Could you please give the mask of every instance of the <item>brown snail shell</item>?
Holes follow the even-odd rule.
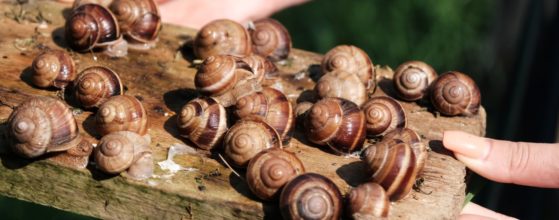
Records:
[[[258,117],[274,128],[278,133],[283,142],[289,141],[293,130],[295,121],[293,108],[291,103],[283,93],[273,88],[265,88],[260,92],[256,92],[245,96],[239,99],[236,103],[234,112],[237,117],[242,118],[249,116],[253,116]]]
[[[266,123],[256,118],[249,117],[238,121],[229,129],[224,138],[225,154],[226,156],[233,165],[240,167],[246,167],[250,159],[251,159],[261,151],[270,148],[282,148],[281,139],[275,129]]]
[[[416,169],[418,170],[418,174],[422,170],[428,157],[427,146],[422,142],[421,138],[418,133],[411,129],[407,128],[397,128],[385,134],[386,135],[382,138],[387,140],[392,139],[398,139],[409,145],[411,147],[416,159]]]
[[[280,191],[279,191],[285,184],[298,175],[305,172],[304,165],[295,154],[284,150],[280,148],[270,148],[259,153],[252,158],[249,163],[246,174],[246,179],[249,187],[253,193],[263,200],[271,200],[279,195]]]
[[[419,61],[409,61],[400,65],[396,70],[394,74],[394,80],[393,80],[398,96],[404,100],[409,101],[415,101],[427,96],[429,91],[429,87],[433,81],[437,78],[437,74],[433,68],[429,65],[423,62]]]
[[[431,101],[435,108],[442,114],[452,116],[459,115],[470,116],[478,113],[480,105],[481,97],[479,89],[474,81],[468,76],[462,73],[456,71],[452,71],[443,74],[434,82],[431,88]]]
[[[390,203],[389,198],[384,189],[379,184],[372,182],[368,182],[358,186],[350,191],[348,195],[348,203],[347,205],[349,214],[352,219],[358,220],[362,220],[380,218],[384,218],[388,217],[389,212],[390,208]]]
[[[388,132],[397,128],[404,128],[406,125],[406,116],[403,108],[398,101],[390,97],[386,96],[378,96],[370,99],[362,106],[362,108],[365,114],[367,130],[367,134],[373,136],[382,135]]]
[[[231,55],[241,57],[249,55],[252,52],[250,36],[247,30],[240,24],[234,21],[227,19],[219,19],[211,22],[202,27],[197,34],[194,40],[194,52],[198,58],[205,59],[214,55]]]
[[[33,97],[19,105],[11,114],[8,120],[8,130],[13,150],[24,157],[31,158],[40,156],[48,152],[65,151],[77,145],[81,140],[77,124],[72,112],[66,104],[60,100],[48,97]]]
[[[180,135],[187,138],[195,144],[199,148],[207,150],[213,149],[221,140],[227,129],[226,111],[224,107],[218,103],[213,98],[207,97],[200,97],[190,101],[184,106],[182,108],[177,120]]]
[[[141,102],[133,96],[123,95],[119,95],[117,96],[113,96],[100,106],[95,116],[97,125],[98,132],[103,136],[110,133],[118,131],[131,131],[144,136],[147,132],[147,117],[146,112]]]
[[[99,66],[94,66],[83,70],[74,82],[74,98],[82,107],[87,108],[98,107],[112,96],[121,95],[123,94],[123,85],[117,73],[107,67]]]
[[[287,30],[281,23],[276,20],[270,18],[266,18],[254,22],[253,27],[249,27],[248,31],[249,31],[251,38],[252,42],[252,46],[254,53],[258,54],[276,61],[282,60],[287,58],[291,49],[292,45],[290,34]]]
[[[145,49],[153,47],[161,28],[161,20],[157,4],[152,0],[114,0],[109,7],[114,14],[120,26],[121,30],[127,41],[131,42],[131,45],[135,44],[146,45]]]
[[[414,153],[409,145],[397,139],[384,139],[380,143],[367,147],[363,153],[366,164],[367,172],[370,177],[373,181],[378,183],[385,189],[391,200],[395,201],[405,197],[411,190],[413,185],[414,185],[417,173]]]
[[[355,103],[344,99],[336,98],[324,98],[313,105],[306,115],[305,126],[308,129],[307,136],[310,141],[317,144],[326,144],[338,153],[349,153],[361,149],[365,139],[365,115]]]
[[[115,17],[108,9],[100,5],[94,4],[82,4],[72,10],[71,16],[67,19],[65,28],[66,40],[71,48],[77,51],[83,52],[91,50],[96,47],[106,46],[115,42],[121,37],[119,26]]]
[[[325,74],[325,75],[320,78],[315,87],[315,90],[320,97],[334,97],[343,98],[351,101],[360,106],[367,100],[367,90],[357,75],[353,73],[342,70],[335,70]]]
[[[106,135],[102,137],[97,148],[96,146],[94,153],[96,164],[103,172],[111,174],[117,174],[126,170],[129,169],[131,176],[138,179],[148,178],[153,172],[153,162],[151,152],[149,148],[149,143],[142,137],[136,133],[128,131],[118,131]]]
[[[245,62],[251,69],[257,79],[257,83],[266,85],[272,83],[270,82],[278,78],[278,68],[274,63],[267,59],[259,55],[255,54],[251,54],[251,55],[241,58],[241,61]]]
[[[335,47],[325,54],[322,61],[321,66],[323,73],[327,73],[336,70],[341,70],[352,73],[356,74],[361,80],[365,86],[369,89],[374,89],[376,86],[374,82],[375,72],[373,64],[371,60],[367,54],[361,49],[357,47],[349,45],[342,45]]]
[[[64,88],[71,82],[76,78],[76,69],[75,64],[73,60],[69,54],[63,51],[59,50],[47,50],[38,55],[33,61],[32,65],[34,72],[32,76],[32,83],[36,86],[43,88],[49,87],[53,86],[57,88]]]
[[[280,209],[284,219],[326,219],[335,220],[340,219],[342,211],[342,200],[340,191],[334,183],[329,179],[319,174],[311,173],[307,173],[298,176],[285,185],[280,196]]]

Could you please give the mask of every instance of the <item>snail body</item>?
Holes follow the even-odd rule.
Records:
[[[123,85],[117,73],[107,67],[99,66],[94,66],[83,70],[74,82],[74,98],[82,107],[87,108],[98,107],[112,96],[121,95],[123,94]]]
[[[326,144],[339,154],[350,153],[360,149],[364,143],[366,130],[365,129],[365,118],[364,114],[355,103],[344,99],[336,98],[324,98],[313,105],[306,115],[305,126],[308,130],[307,136],[310,141],[317,144]]]
[[[415,157],[416,165],[417,172],[421,172],[424,166],[428,156],[427,145],[423,143],[419,134],[413,130],[408,128],[398,128],[385,134],[383,138],[388,140],[393,139],[397,139],[402,141],[410,146],[413,152]]]
[[[342,200],[340,191],[332,181],[321,175],[313,173],[307,173],[298,176],[286,184],[283,189],[280,196],[280,207],[281,213],[284,219],[328,219],[335,220],[340,219],[342,211]]]
[[[65,151],[77,145],[81,140],[77,123],[69,107],[63,101],[48,97],[34,97],[20,104],[11,114],[8,120],[8,128],[12,149],[17,153],[28,158],[32,158],[40,156],[48,152]]]
[[[76,69],[75,64],[73,60],[69,54],[63,51],[59,50],[47,50],[38,55],[33,61],[32,67],[34,71],[32,77],[32,82],[35,86],[43,88],[49,87],[53,86],[60,89],[64,88],[71,82],[76,78]]]
[[[429,91],[429,88],[432,82],[437,78],[437,74],[433,68],[429,65],[423,62],[419,61],[409,61],[400,65],[396,70],[394,74],[394,80],[393,80],[398,96],[402,99],[408,101],[415,101],[427,96]]]
[[[271,200],[279,195],[280,190],[285,184],[298,175],[305,172],[303,164],[297,157],[296,155],[280,148],[270,148],[259,153],[252,158],[249,163],[246,174],[246,179],[249,187],[253,193],[263,200]]]
[[[101,136],[118,131],[131,131],[141,135],[147,134],[147,117],[146,112],[141,102],[133,96],[123,95],[118,95],[110,98],[100,106],[95,116],[98,131]]]
[[[325,75],[320,78],[315,87],[315,90],[320,97],[334,97],[343,98],[351,101],[360,106],[367,100],[367,90],[357,75],[353,73],[342,70],[335,70],[325,74]]]
[[[249,27],[248,31],[249,31],[251,37],[252,43],[252,48],[255,53],[271,59],[275,61],[283,60],[287,58],[291,49],[292,45],[290,34],[284,26],[276,20],[270,18],[266,18],[254,22],[253,27]]]
[[[227,19],[218,19],[220,20],[215,20],[207,24],[201,28],[195,37],[194,42],[194,52],[198,58],[205,59],[214,55],[231,55],[241,57],[249,55],[252,50],[250,36],[247,30],[240,24],[234,21]]]
[[[373,136],[382,135],[388,132],[397,128],[404,128],[406,125],[406,116],[402,106],[400,105],[398,101],[388,96],[378,96],[370,99],[362,106],[362,108],[365,114],[367,130],[367,134]]]
[[[431,101],[435,108],[442,114],[451,116],[460,115],[469,116],[477,114],[480,106],[481,98],[479,89],[474,81],[468,76],[462,73],[453,71],[442,74],[434,83],[431,88]]]
[[[120,26],[121,31],[126,39],[129,43],[130,48],[135,49],[148,49],[154,46],[161,28],[161,19],[157,5],[153,0],[114,0],[109,7],[114,14]]]
[[[380,218],[384,218],[388,217],[389,212],[390,208],[390,202],[388,197],[384,189],[379,184],[372,182],[368,182],[357,186],[359,187],[354,188],[349,192],[347,200],[348,200],[348,212],[352,219],[359,220],[371,219]]]
[[[249,161],[257,154],[263,150],[271,148],[282,148],[281,139],[275,129],[266,123],[259,119],[250,117],[238,121],[229,129],[225,135],[224,140],[225,154],[226,156],[232,164],[238,167],[246,167]]]
[[[128,173],[134,178],[139,179],[144,179],[150,177],[153,173],[153,164],[151,152],[149,148],[149,143],[142,137],[136,133],[128,131],[118,131],[106,135],[102,137],[97,148],[96,146],[94,153],[96,164],[103,172],[111,174],[117,174],[127,170],[132,171]]]
[[[207,97],[202,97],[189,101],[186,105],[182,107],[181,111],[177,119],[180,135],[187,138],[194,143],[198,147],[202,149],[209,150],[214,148],[219,143],[227,129],[226,111],[224,107],[218,103],[213,98]]]
[[[376,86],[374,82],[375,76],[375,72],[373,64],[371,60],[367,54],[361,49],[357,47],[349,45],[341,45],[335,47],[326,53],[321,63],[321,68],[323,73],[327,73],[336,70],[341,70],[352,73],[356,74],[361,80],[364,85],[369,89],[374,89]]]

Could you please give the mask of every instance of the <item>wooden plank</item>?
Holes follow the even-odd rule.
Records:
[[[5,131],[5,122],[11,111],[11,106],[15,106],[30,95],[57,96],[57,91],[37,89],[29,84],[30,65],[32,60],[44,47],[55,48],[64,48],[63,32],[64,16],[68,11],[65,5],[49,1],[41,1],[24,7],[31,17],[40,13],[51,22],[46,29],[36,29],[37,25],[29,16],[20,23],[7,16],[0,18],[0,108],[0,161],[0,194],[94,217],[106,218],[209,219],[248,219],[275,218],[280,216],[275,202],[260,202],[250,192],[246,184],[223,165],[215,155],[204,151],[175,156],[174,161],[184,167],[197,169],[193,171],[184,170],[173,174],[161,169],[157,162],[164,161],[171,145],[185,143],[178,135],[175,123],[175,113],[189,100],[196,96],[192,80],[196,70],[192,63],[192,53],[183,44],[194,36],[195,30],[164,25],[157,47],[149,52],[131,52],[127,58],[112,59],[100,54],[72,54],[80,70],[92,65],[106,65],[118,72],[127,88],[126,93],[140,98],[148,113],[155,163],[155,177],[142,181],[135,181],[119,176],[108,176],[96,170],[91,163],[85,170],[61,166],[48,159],[28,160],[22,159],[9,152]],[[424,180],[419,191],[414,191],[405,199],[391,204],[392,210],[390,217],[396,219],[454,219],[460,211],[464,198],[464,185],[465,167],[442,150],[440,142],[443,130],[452,129],[462,130],[478,135],[485,135],[485,111],[471,118],[437,116],[414,103],[402,103],[409,118],[409,126],[419,132],[432,149],[424,171],[420,177]],[[317,146],[309,144],[298,130],[288,148],[302,160],[308,171],[322,174],[332,179],[344,193],[363,181],[363,165],[357,158],[337,156]],[[276,85],[283,88],[294,102],[302,91],[312,88],[314,83],[312,77],[321,59],[320,55],[295,49],[287,61],[278,65],[282,73],[282,81]],[[99,138],[93,127],[92,111],[76,111],[82,135],[94,142]],[[380,86],[375,94],[392,94],[390,71],[380,71],[377,80]],[[19,6],[3,2],[0,6],[1,15],[8,15]]]

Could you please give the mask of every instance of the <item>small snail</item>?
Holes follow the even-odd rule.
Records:
[[[394,74],[394,80],[393,80],[398,96],[404,100],[409,101],[415,101],[427,96],[429,91],[429,87],[433,81],[437,78],[437,74],[433,68],[429,65],[423,62],[419,61],[409,61],[400,65],[396,70]]]
[[[462,73],[453,71],[442,74],[432,85],[431,100],[433,105],[440,113],[451,116],[459,115],[470,116],[478,113],[480,105],[481,97],[479,89],[474,81],[468,76]]]
[[[117,73],[107,67],[99,66],[92,66],[94,67],[89,67],[82,71],[74,82],[74,98],[82,107],[87,108],[98,107],[112,96],[121,95],[123,94],[123,85]]]
[[[263,200],[271,200],[279,195],[280,190],[285,184],[298,175],[305,172],[303,164],[296,155],[280,148],[270,148],[259,153],[252,158],[249,163],[246,174],[246,179],[249,187],[253,193]]]
[[[416,159],[416,169],[420,172],[423,168],[428,157],[427,146],[421,140],[421,138],[418,133],[411,129],[407,128],[398,128],[394,130],[385,134],[386,135],[382,138],[387,140],[392,139],[398,139],[409,145],[411,147]]]
[[[112,0],[59,0],[57,1],[64,2],[73,2],[72,8],[75,8],[81,5],[89,3],[92,3],[101,5],[105,7],[108,7]]]
[[[114,0],[109,7],[114,14],[124,36],[129,43],[129,47],[133,49],[144,50],[154,47],[161,27],[161,20],[157,4],[152,0]]]
[[[266,18],[254,22],[253,26],[249,26],[248,30],[250,34],[252,42],[252,48],[255,53],[271,59],[275,61],[283,60],[287,58],[291,49],[292,45],[290,34],[284,26],[276,20],[270,18]]]
[[[266,85],[272,84],[274,80],[278,78],[278,68],[274,63],[267,59],[259,55],[255,54],[251,54],[251,55],[241,58],[241,61],[245,62],[251,69],[257,79],[257,83],[261,84]]]
[[[280,136],[283,142],[289,141],[293,130],[295,121],[293,108],[291,103],[283,93],[273,88],[265,88],[260,92],[256,92],[245,96],[239,99],[236,103],[234,112],[237,117],[242,118],[249,116],[254,116],[260,118],[274,128]]]
[[[298,176],[285,185],[280,196],[280,207],[281,213],[284,219],[322,219],[335,220],[340,219],[342,211],[342,199],[340,191],[334,183],[329,179],[319,174],[311,173],[307,173]]]
[[[350,191],[348,195],[347,200],[348,213],[352,219],[358,220],[362,220],[380,218],[387,218],[389,213],[390,207],[390,202],[388,197],[384,189],[379,184],[372,182],[368,182],[358,186]]]
[[[397,139],[384,139],[380,143],[367,147],[363,153],[368,175],[375,182],[379,183],[386,191],[391,200],[395,201],[405,197],[410,191],[415,182],[417,173],[415,157],[413,152],[409,145]]]
[[[198,58],[205,59],[214,55],[231,55],[241,57],[249,55],[252,52],[250,36],[247,30],[240,24],[234,21],[226,19],[218,19],[220,20],[215,20],[207,24],[201,28],[195,37],[194,42],[194,52]]]
[[[149,178],[153,173],[153,162],[151,150],[149,148],[149,143],[142,137],[134,132],[126,131],[118,131],[106,135],[102,137],[97,148],[96,146],[94,153],[96,164],[103,172],[111,174],[117,174],[126,170],[128,170],[128,174],[135,179],[142,179]]]
[[[351,101],[360,106],[367,100],[367,90],[360,80],[358,76],[353,73],[342,70],[335,70],[325,74],[325,75],[320,78],[315,87],[315,90],[320,97],[334,97],[343,98]]]
[[[133,96],[123,95],[118,95],[110,98],[100,106],[95,116],[98,131],[102,137],[103,136],[112,132],[121,131],[131,131],[144,136],[147,132],[147,117],[146,112],[141,102]]]
[[[282,148],[281,139],[275,129],[266,123],[256,118],[250,118],[250,117],[238,121],[229,129],[224,138],[225,154],[226,156],[233,165],[240,167],[246,167],[250,159],[251,159],[258,153],[263,150],[270,148]]]
[[[367,130],[367,134],[372,136],[383,135],[387,132],[397,128],[402,128],[406,126],[406,116],[403,108],[398,101],[390,97],[386,96],[378,96],[370,99],[362,106],[362,108],[365,114]]]
[[[12,147],[15,152],[27,158],[32,158],[40,156],[48,152],[65,151],[77,145],[81,141],[78,126],[72,112],[66,104],[60,100],[48,97],[33,97],[19,105],[10,115],[8,121],[8,133],[10,137]]]
[[[350,153],[360,149],[364,143],[366,130],[365,127],[365,118],[364,114],[355,103],[344,99],[336,98],[324,98],[313,105],[306,115],[305,126],[308,129],[307,136],[311,142],[319,144],[326,144],[338,153]]]
[[[209,150],[214,148],[219,143],[227,129],[226,113],[225,108],[218,103],[214,99],[207,97],[200,97],[190,101],[184,106],[183,106],[177,119],[180,135],[187,138],[202,149]]]
[[[373,64],[368,55],[361,49],[357,47],[349,45],[341,45],[332,49],[326,53],[323,59],[321,64],[322,72],[325,73],[330,72],[336,70],[341,70],[352,73],[356,74],[361,80],[365,86],[369,89],[374,89],[376,86],[374,82],[375,76],[375,72]]]
[[[34,71],[32,77],[32,82],[35,86],[43,88],[54,86],[54,87],[62,89],[64,88],[71,82],[76,78],[76,69],[75,64],[73,60],[69,54],[63,51],[59,50],[46,50],[40,54],[33,60],[32,67]]]

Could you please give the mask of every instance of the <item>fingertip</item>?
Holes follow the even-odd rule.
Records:
[[[487,142],[485,138],[477,136],[461,131],[443,131],[443,145],[448,149],[456,153],[461,154],[466,157],[473,159],[482,159],[486,157],[489,151]]]
[[[456,219],[459,220],[498,220],[495,218],[493,218],[485,216],[480,215],[468,214],[462,214]]]

